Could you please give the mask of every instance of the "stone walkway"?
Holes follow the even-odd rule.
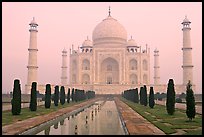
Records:
[[[166,134],[155,126],[145,119],[131,108],[126,104],[120,100],[121,99],[115,97],[115,101],[119,111],[120,112],[125,123],[127,129],[130,135],[164,135]]]
[[[60,116],[66,113],[72,112],[73,111],[81,107],[85,106],[89,104],[91,104],[99,100],[101,98],[93,98],[95,99],[91,99],[85,102],[83,102],[79,104],[74,105],[70,107],[64,108],[54,112],[52,112],[48,114],[40,116],[37,116],[33,118],[31,118],[21,121],[8,125],[2,127],[2,134],[5,135],[17,135],[27,130],[37,126],[48,121]]]
[[[186,104],[179,103],[175,103],[175,108],[182,109],[182,110],[186,110]],[[202,106],[195,105],[197,106],[195,106],[196,108],[196,112],[197,114],[201,114],[202,116]],[[155,103],[161,105],[166,105],[166,103],[167,102],[163,101],[156,100]]]

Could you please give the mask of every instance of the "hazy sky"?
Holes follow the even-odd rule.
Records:
[[[12,91],[13,87],[13,80],[18,77],[21,81],[21,85],[22,91],[24,91],[27,78],[28,52],[29,42],[29,24],[34,16],[39,25],[38,30],[38,67],[38,84],[44,84],[48,83],[55,84],[60,84],[62,56],[62,51],[64,47],[69,51],[69,49],[73,43],[76,49],[82,44],[86,37],[92,38],[92,32],[96,25],[108,16],[108,7],[111,6],[111,16],[116,19],[126,28],[129,40],[132,35],[136,42],[144,48],[146,43],[149,45],[151,51],[150,58],[151,78],[149,83],[153,83],[154,70],[153,72],[154,59],[153,52],[155,48],[159,49],[160,69],[161,84],[167,84],[169,78],[173,78],[175,84],[182,84],[183,79],[182,62],[182,30],[182,25],[181,23],[185,17],[186,14],[191,22],[191,32],[192,58],[194,67],[193,70],[193,80],[196,85],[196,93],[202,93],[202,2],[179,2],[171,3],[165,2],[161,3],[157,2],[149,3],[151,2],[127,2],[104,2],[100,3],[98,2],[72,3],[74,2],[58,3],[34,3],[28,2],[10,3],[2,2],[2,30],[3,28],[2,37],[3,40],[2,45],[2,92],[5,93]]]

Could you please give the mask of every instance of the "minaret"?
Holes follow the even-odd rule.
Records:
[[[38,32],[37,28],[38,24],[35,22],[35,18],[33,16],[33,19],[29,25],[30,25],[30,30],[29,28],[30,34],[30,39],[28,51],[29,51],[28,65],[27,68],[28,68],[27,83],[25,86],[25,94],[30,94],[31,90],[30,92],[31,88],[32,82],[37,82],[37,68],[38,70],[37,61],[37,50],[38,52],[37,45],[37,32]]]
[[[61,85],[64,86],[68,84],[67,81],[67,51],[64,49],[62,52],[62,65],[61,69],[62,67],[61,81]]]
[[[190,29],[191,31],[190,24],[191,23],[187,18],[187,16],[185,16],[185,18],[181,24],[183,25],[182,32],[183,30],[183,49],[182,47],[183,53],[183,66],[182,64],[183,72],[183,84],[186,85],[190,79],[192,85],[193,83],[193,73],[192,56],[192,51],[190,35]]]
[[[154,85],[159,85],[160,83],[160,78],[159,67],[160,69],[159,64],[159,50],[155,49],[154,52]]]

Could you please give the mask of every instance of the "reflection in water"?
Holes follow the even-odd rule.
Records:
[[[55,125],[54,123],[54,129],[58,129],[58,121]]]
[[[64,123],[64,119],[60,121],[60,125],[63,125]]]
[[[50,127],[47,127],[44,131],[45,135],[49,135],[50,131]]]
[[[48,128],[44,129],[44,133],[43,134],[43,130],[36,135],[40,135],[46,134],[55,135],[96,135],[119,134],[123,135],[125,134],[120,121],[119,118],[118,112],[114,101],[108,101],[110,100],[106,101],[99,101],[93,105],[84,109],[82,110],[84,111],[79,112],[59,121],[53,125]],[[60,128],[58,128],[59,122],[60,124]]]
[[[77,132],[77,125],[75,125],[75,135],[79,134]]]

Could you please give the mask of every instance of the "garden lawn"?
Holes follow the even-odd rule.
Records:
[[[85,99],[84,101],[74,102],[73,103],[71,102],[68,104],[66,101],[64,105],[61,105],[59,102],[58,106],[54,106],[54,103],[52,103],[50,109],[46,109],[44,105],[40,106],[37,107],[37,111],[30,111],[30,109],[28,108],[22,108],[21,110],[21,114],[19,115],[12,115],[12,114],[11,110],[7,111],[3,111],[2,114],[2,126],[8,125],[14,123],[18,121],[21,121],[26,119],[36,117],[34,116],[44,115],[60,109],[74,105],[82,102],[86,101]]]
[[[138,113],[142,116],[160,129],[167,134],[172,134],[177,132],[176,128],[177,129],[181,129],[187,133],[185,134],[198,134],[202,135],[202,132],[200,128],[202,128],[202,116],[198,115],[196,115],[192,122],[189,122],[187,117],[185,111],[179,110],[180,109],[175,109],[175,111],[174,115],[168,115],[167,110],[166,112],[166,107],[161,105],[155,105],[153,109],[152,109],[147,105],[148,106],[144,106],[140,104],[129,101],[124,98],[120,98],[120,99]]]

